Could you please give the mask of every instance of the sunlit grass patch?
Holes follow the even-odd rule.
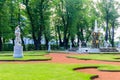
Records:
[[[119,63],[120,59],[120,55],[119,54],[115,55],[116,54],[89,54],[87,55],[76,55],[68,56],[69,58],[73,58],[87,60],[97,60],[110,61],[118,61]]]
[[[24,51],[23,54],[24,54],[23,58],[14,58],[13,56],[13,52],[0,52],[0,60],[2,61],[6,61],[4,60],[8,61],[11,60],[9,61],[15,60],[13,61],[18,60],[28,60],[26,61],[35,60],[50,60],[51,58],[52,57],[47,57],[44,55],[48,53],[44,51]]]
[[[116,66],[115,68],[115,66],[107,65],[96,65],[90,64],[92,65],[86,64],[88,65],[82,64],[63,64],[47,63],[39,63],[31,64],[33,63],[25,64],[25,63],[23,64],[19,63],[21,64],[16,64],[12,63],[8,64],[7,63],[3,64],[0,64],[0,79],[3,80],[91,80],[90,78],[96,75],[91,74],[87,74],[82,72],[78,72],[73,69],[80,67],[78,68],[83,67],[97,67],[102,70],[102,69],[107,70],[105,69],[109,70],[108,69],[114,70],[115,69],[120,70],[120,66]],[[110,68],[107,68],[108,67]]]

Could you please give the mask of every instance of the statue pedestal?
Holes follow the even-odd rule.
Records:
[[[17,46],[14,46],[14,52],[13,57],[16,58],[22,58],[23,56],[23,46],[19,45],[15,45]]]

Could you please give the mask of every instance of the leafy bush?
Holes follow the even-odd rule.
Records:
[[[5,51],[13,51],[13,46],[14,48],[13,44],[3,44],[2,47],[3,45],[2,50]]]

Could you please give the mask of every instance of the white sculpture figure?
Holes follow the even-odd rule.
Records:
[[[104,41],[104,45],[106,49],[107,47],[108,49],[109,45],[108,41]]]
[[[81,49],[81,45],[82,45],[81,41],[79,41],[79,52]]]
[[[20,33],[21,35],[20,31],[19,24],[15,29],[15,34],[16,38],[15,39],[15,45],[21,45],[22,41],[21,43]]]
[[[19,24],[15,29],[15,37],[16,35],[15,41],[14,52],[13,57],[16,58],[22,58],[23,56],[23,48],[21,44],[21,40],[20,35],[21,34],[20,31]]]
[[[70,42],[70,51],[72,48],[72,42]]]

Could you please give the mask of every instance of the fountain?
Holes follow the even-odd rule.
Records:
[[[85,53],[92,52],[92,53],[96,52],[100,52],[99,48],[98,50],[99,46],[99,34],[97,24],[97,20],[95,20],[95,26],[94,30],[92,34],[92,48],[88,47],[82,48],[84,47],[81,47],[82,42],[80,40],[79,45],[79,49],[76,51],[79,53]]]
[[[97,24],[97,20],[95,20],[95,25],[94,32],[92,34],[92,48],[99,48],[99,34]]]
[[[93,52],[100,52],[99,47],[99,41],[100,43],[99,38],[100,34],[98,30],[97,21],[96,19],[95,21],[95,25],[94,32],[92,34],[92,48],[90,49],[92,53]]]

